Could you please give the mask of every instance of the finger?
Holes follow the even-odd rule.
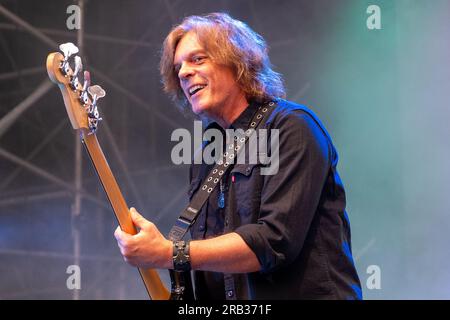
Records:
[[[120,245],[124,245],[131,241],[133,237],[133,236],[123,231],[120,227],[117,227],[114,233],[114,235]]]
[[[116,240],[120,241],[119,240],[121,237],[121,233],[123,232],[120,227],[119,225],[115,230],[114,232],[114,236],[116,239]]]
[[[133,206],[130,210],[131,219],[132,219],[134,225],[141,229],[145,226],[148,221],[140,214],[138,213],[134,207]]]

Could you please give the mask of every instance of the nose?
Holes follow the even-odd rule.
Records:
[[[190,76],[194,74],[194,69],[190,66],[187,63],[183,62],[180,67],[180,68],[178,72],[178,76],[180,80],[186,79]]]

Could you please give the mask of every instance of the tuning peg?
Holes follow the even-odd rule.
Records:
[[[88,96],[87,89],[90,85],[91,82],[90,77],[90,72],[88,71],[84,71],[84,80],[81,92],[80,93],[79,99],[82,104],[86,106],[89,102],[89,98]]]
[[[78,76],[76,75],[82,70],[83,66],[81,58],[77,55],[74,59],[75,63],[75,68],[73,74],[74,76]]]
[[[88,87],[88,91],[92,97],[97,96],[97,98],[101,98],[105,96],[106,94],[105,90],[99,85],[95,85]]]
[[[72,74],[71,75],[71,85],[73,90],[78,90],[79,84],[78,74],[82,68],[82,66],[83,68],[81,59],[79,56],[75,56],[75,68]],[[65,63],[68,64],[68,62]],[[68,70],[66,73],[67,74]]]
[[[100,118],[96,118],[90,115],[88,115],[88,125],[90,130],[88,134],[92,134],[96,132],[98,125],[99,121],[101,121],[104,119]]]
[[[59,47],[59,48],[63,53],[66,61],[70,56],[79,52],[79,50],[73,43],[69,42],[67,43],[61,44]]]
[[[92,103],[93,104],[95,105],[97,100],[105,96],[106,94],[105,90],[102,89],[101,86],[97,85],[92,85],[94,86],[89,86],[87,90],[91,96],[92,100],[93,100]]]
[[[90,72],[88,71],[84,71],[84,81],[82,91],[85,92],[90,85],[91,81],[90,76]]]

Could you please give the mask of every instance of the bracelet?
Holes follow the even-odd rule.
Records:
[[[173,267],[175,271],[190,271],[191,269],[190,257],[189,248],[189,241],[174,241],[173,244]]]

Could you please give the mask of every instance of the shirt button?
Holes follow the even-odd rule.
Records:
[[[200,225],[199,228],[200,231],[203,231],[205,229],[204,225]]]
[[[251,170],[251,168],[249,167],[246,168],[246,173],[249,174]]]
[[[231,298],[234,294],[233,290],[229,290],[227,293],[227,296]]]

